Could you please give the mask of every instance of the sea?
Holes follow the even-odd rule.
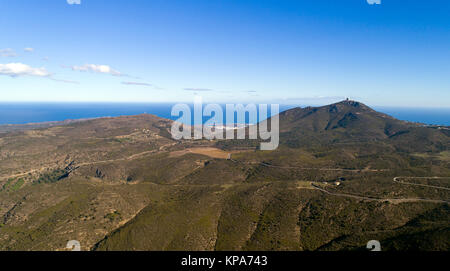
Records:
[[[113,117],[127,115],[136,115],[146,113],[169,119],[176,120],[179,116],[172,116],[171,111],[174,104],[166,103],[38,103],[30,102],[26,103],[12,102],[0,102],[0,125],[9,124],[20,124],[70,120],[81,119],[105,117]],[[378,111],[390,115],[398,119],[407,121],[416,122],[432,125],[443,125],[450,126],[450,108],[425,108],[391,107],[372,107]],[[299,106],[300,105],[280,105],[280,112]],[[204,118],[203,121],[207,120],[209,118]],[[307,105],[301,105],[302,108]],[[267,115],[271,115],[270,111]]]

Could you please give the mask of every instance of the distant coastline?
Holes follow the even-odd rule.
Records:
[[[145,113],[152,114],[164,118],[175,120],[177,117],[171,117],[171,109],[173,104],[163,103],[10,103],[0,102],[0,131],[5,130],[5,127],[10,127],[10,131],[14,127],[21,129],[33,126],[39,128],[76,122],[90,119],[106,117],[115,117],[127,115],[137,115]],[[378,111],[392,116],[401,120],[412,122],[422,123],[428,125],[433,125],[450,126],[450,108],[424,108],[376,107],[373,108]],[[280,105],[280,112],[296,107],[296,105]]]
[[[387,114],[397,119],[405,121],[421,123],[428,125],[450,126],[450,108],[425,108],[403,107],[374,106],[373,109],[380,112]]]
[[[54,121],[38,122],[34,123],[16,124],[0,124],[0,133],[16,132],[35,129],[46,128],[52,127],[55,126],[65,125],[95,119],[97,118],[87,118],[85,119],[78,119],[72,120],[70,119],[62,121]]]

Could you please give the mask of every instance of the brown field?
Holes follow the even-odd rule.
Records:
[[[197,148],[189,148],[184,150],[176,151],[170,153],[170,157],[179,157],[184,155],[190,153],[198,154],[220,159],[228,159],[230,154],[232,154],[230,152],[226,152],[222,150],[216,148],[210,147],[199,147]]]

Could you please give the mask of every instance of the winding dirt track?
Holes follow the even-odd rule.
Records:
[[[439,203],[443,203],[450,204],[450,202],[449,201],[441,200],[428,199],[418,198],[382,198],[368,197],[350,194],[340,193],[334,193],[320,187],[314,184],[311,185],[315,188],[315,189],[327,194],[331,195],[336,196],[351,198],[368,201],[372,201],[385,202],[387,201],[393,203],[415,202],[420,202]]]
[[[388,201],[393,203],[414,202],[422,202],[439,203],[443,203],[450,204],[450,201],[430,199],[418,198],[402,198],[404,199],[396,198],[382,198],[368,197],[357,195],[341,193],[333,193],[314,184],[311,185],[318,190],[327,194],[337,196],[352,198],[369,201],[381,201],[379,202]],[[393,180],[396,183],[408,185],[412,185],[432,188],[437,189],[450,190],[450,188],[437,186],[421,184],[412,183],[399,181],[398,178],[417,179],[449,179],[450,177],[394,177]]]
[[[393,181],[400,184],[410,185],[426,187],[433,188],[437,189],[450,190],[450,188],[445,187],[437,186],[422,184],[413,183],[401,181],[400,182],[399,178],[406,179],[450,179],[450,177],[394,177]]]
[[[80,167],[90,165],[100,164],[121,161],[127,161],[135,159],[140,158],[149,154],[158,153],[156,152],[161,152],[161,148],[167,148],[165,147],[176,145],[173,143],[170,144],[162,145],[159,150],[155,149],[155,150],[146,151],[134,154],[127,157],[99,161],[85,162],[76,164],[76,167]],[[0,179],[4,179],[15,178],[27,175],[28,174],[42,171],[45,167],[44,168],[38,169],[34,169],[23,173],[15,174],[7,176],[1,176]]]
[[[231,159],[231,156],[227,159],[237,163],[253,165],[258,165],[258,164],[263,166],[272,168],[289,169],[309,170],[328,171],[332,171],[353,172],[358,172],[356,173],[365,172],[378,172],[389,171],[389,169],[353,169],[333,168],[328,168],[302,167],[284,166],[280,166],[268,164],[264,162],[253,162],[255,163],[249,162],[244,162]]]
[[[105,163],[109,163],[113,162],[120,161],[132,160],[146,155],[149,154],[157,152],[156,150],[150,150],[152,151],[147,151],[131,155],[131,156],[123,158],[120,158],[108,160],[99,161],[87,162],[76,164],[77,168],[82,166],[100,164]],[[31,173],[39,172],[43,170],[42,168],[40,169],[35,169],[22,173],[5,176],[1,176],[0,178],[3,179],[7,179],[21,177]]]
[[[412,202],[419,202],[442,203],[450,204],[450,201],[418,198],[378,198],[342,193],[333,193],[312,183],[312,187],[317,190],[330,195],[351,198],[368,201],[388,201],[393,203]],[[303,167],[281,166],[272,165],[262,162],[251,163],[239,161],[232,159],[231,154],[227,154],[227,159],[235,163],[248,164],[259,164],[266,167],[288,169],[312,170],[327,171],[361,172],[371,172],[388,171],[388,169],[360,169],[352,170],[354,169],[331,168],[315,168]],[[393,182],[400,184],[426,187],[430,188],[446,190],[450,190],[450,188],[430,185],[400,181],[399,179],[441,179],[450,178],[450,177],[403,177],[399,176],[393,178]],[[150,154],[157,152],[157,150],[152,150],[135,154],[128,157],[109,160],[101,161],[87,162],[78,164],[77,167],[89,165],[121,161],[131,160]],[[1,177],[6,179],[23,176],[40,170],[36,169],[24,173]]]
[[[331,195],[350,198],[368,201],[375,201],[384,202],[386,201],[394,203],[411,202],[422,202],[439,203],[443,203],[450,204],[449,201],[433,199],[413,198],[379,198],[357,195],[342,193],[334,193],[327,190],[315,184],[311,184],[313,188],[324,193]],[[388,171],[388,169],[372,170],[365,169],[361,170],[355,170],[336,168],[315,168],[293,167],[276,166],[268,164],[263,162],[251,163],[247,163],[231,159],[230,155],[228,160],[232,161],[236,163],[251,164],[259,164],[263,166],[269,167],[289,169],[317,170],[326,171],[334,171],[357,172],[361,172],[368,171],[373,172],[384,171]],[[432,188],[437,189],[450,190],[450,188],[430,185],[412,183],[408,182],[399,181],[400,178],[411,179],[443,179],[447,178],[450,179],[450,177],[400,177],[394,177],[393,180],[396,183],[407,185],[412,185]]]

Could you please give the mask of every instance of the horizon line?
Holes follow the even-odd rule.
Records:
[[[123,104],[176,104],[180,103],[187,104],[193,104],[193,101],[0,101],[0,104],[17,104],[21,103],[26,104],[82,104]],[[227,101],[221,102],[204,102],[204,104],[218,104],[220,105],[229,104],[277,104],[287,106],[294,106],[298,107],[307,106],[312,106],[316,107],[325,106],[341,102],[346,100],[341,100],[337,102],[327,103],[287,103],[289,102],[281,103],[257,102],[250,102],[246,101],[238,102]],[[423,106],[401,105],[374,105],[365,103],[358,100],[351,100],[353,101],[362,103],[370,107],[377,108],[407,108],[440,109],[450,109],[450,106],[437,106],[427,105]]]

